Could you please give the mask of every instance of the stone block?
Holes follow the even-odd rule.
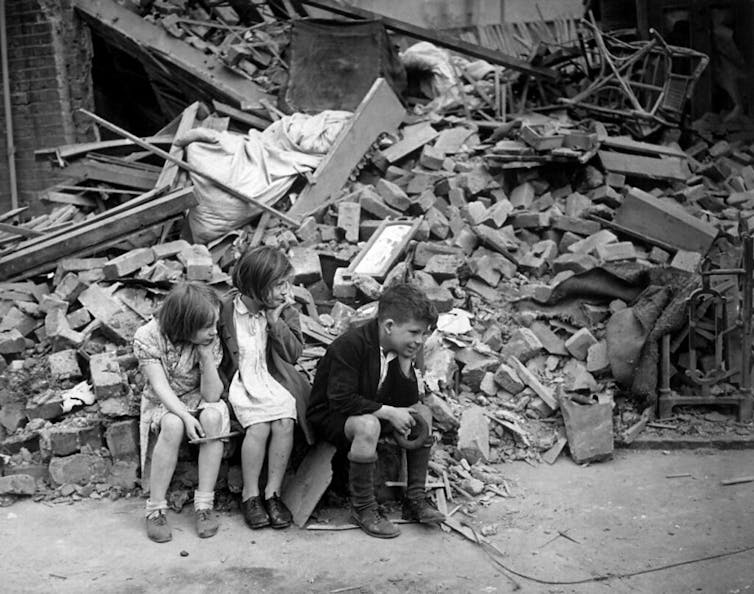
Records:
[[[450,232],[449,220],[437,208],[433,207],[426,212],[425,219],[428,222],[430,230],[430,236],[441,240],[447,238]]]
[[[703,256],[698,252],[687,251],[679,249],[670,262],[670,267],[681,270],[694,273],[699,270]]]
[[[190,248],[191,245],[184,238],[152,246],[153,253],[156,260],[165,259],[174,257]]]
[[[28,315],[16,306],[12,306],[2,318],[2,322],[0,322],[0,333],[7,332],[14,329],[21,333],[24,336],[28,336],[43,323],[34,317]]]
[[[69,327],[74,330],[78,330],[84,327],[91,322],[92,318],[89,312],[84,308],[80,308],[68,314],[65,319]]]
[[[113,462],[107,477],[107,482],[113,486],[129,490],[135,488],[139,483],[139,475],[140,465],[138,460],[125,460],[121,459]]]
[[[486,373],[490,371],[494,371],[498,366],[499,362],[497,358],[483,357],[479,357],[468,361],[463,366],[461,373],[461,382],[470,388],[474,392],[478,391],[482,380]]]
[[[577,192],[574,192],[566,198],[565,216],[579,218],[583,217],[585,212],[592,206],[592,201],[587,197]]]
[[[15,354],[22,353],[26,347],[26,339],[17,329],[12,329],[5,332],[0,332],[0,354]]]
[[[20,427],[25,426],[27,419],[25,412],[25,404],[21,402],[8,401],[0,409],[0,425],[5,429],[8,434],[12,434]]]
[[[79,451],[80,445],[78,437],[78,428],[74,426],[54,426],[50,429],[49,436],[49,444],[52,455],[57,456],[67,456]]]
[[[429,274],[439,282],[453,278],[457,278],[458,274],[458,270],[465,262],[464,258],[455,254],[437,254],[430,257],[423,271]]]
[[[430,393],[425,396],[423,402],[432,412],[433,425],[444,432],[448,432],[456,430],[460,423],[456,418],[450,405],[441,397],[433,393]]]
[[[670,258],[670,254],[666,251],[656,246],[653,246],[648,256],[648,260],[653,263],[657,264],[662,265],[666,264]]]
[[[123,309],[119,302],[112,297],[110,293],[104,290],[101,286],[95,284],[89,286],[86,290],[81,293],[78,298],[79,303],[88,310],[93,317],[101,321],[106,321],[116,313],[122,311]]]
[[[49,465],[50,478],[55,485],[72,484],[84,485],[103,481],[107,479],[112,463],[107,459],[97,455],[79,453],[68,456],[52,458]]]
[[[110,398],[120,396],[124,392],[126,387],[123,379],[118,361],[113,353],[93,354],[90,359],[90,375],[93,389],[97,399],[101,401]]]
[[[486,462],[490,460],[489,431],[489,421],[485,414],[485,410],[477,406],[472,406],[463,411],[458,432],[457,448],[462,456],[468,463],[473,465],[480,460]]]
[[[461,248],[466,255],[471,254],[479,244],[479,237],[468,227],[464,226],[455,235],[453,241],[453,245]]]
[[[13,474],[0,477],[0,495],[28,496],[36,494],[36,483],[35,478],[27,474]]]
[[[610,362],[607,347],[607,342],[603,340],[589,346],[587,353],[587,360],[586,367],[589,372],[595,374],[603,374],[610,371]]]
[[[523,383],[529,387],[554,411],[560,406],[552,390],[548,387],[544,386],[524,364],[515,357],[510,357],[507,361],[508,365],[514,369]]]
[[[90,272],[101,273],[102,269],[107,262],[107,258],[65,258],[58,261],[55,274],[53,280],[53,285],[57,285],[62,278],[69,272]]]
[[[496,396],[497,392],[497,385],[494,379],[494,373],[487,371],[480,382],[479,391],[483,394],[488,397],[492,397]]]
[[[407,211],[409,215],[418,216],[424,214],[436,204],[437,198],[431,189],[427,189],[421,193],[410,197],[411,203]]]
[[[48,294],[42,296],[39,303],[39,307],[42,312],[47,313],[58,310],[67,311],[69,304],[66,300],[55,294]]]
[[[524,363],[539,354],[543,347],[537,336],[529,328],[521,327],[514,331],[507,343],[502,349],[501,353],[505,357],[515,357]]]
[[[510,221],[513,227],[517,229],[540,229],[548,227],[551,221],[550,216],[548,212],[541,212],[523,211],[525,212],[515,213],[511,216]]]
[[[299,284],[310,285],[322,279],[322,273],[320,259],[318,253],[309,247],[292,247],[289,252],[289,258],[293,268],[293,283],[297,285]]]
[[[193,244],[179,253],[178,258],[184,265],[187,281],[211,281],[213,276],[213,269],[214,265],[211,254],[206,245],[197,244]]]
[[[452,294],[447,288],[441,287],[429,287],[424,290],[425,295],[429,301],[433,303],[439,313],[444,313],[450,311],[454,306],[454,299]]]
[[[565,347],[572,356],[579,360],[584,361],[586,360],[589,347],[597,343],[597,341],[590,331],[586,328],[581,328],[565,341]]]
[[[501,388],[510,393],[515,395],[524,390],[525,386],[514,369],[505,363],[501,363],[495,372],[494,379]]]
[[[86,289],[88,285],[82,282],[79,277],[75,272],[69,272],[63,276],[63,277],[55,290],[54,295],[67,302],[70,303],[74,302],[78,297],[82,291]]]
[[[488,208],[485,204],[478,200],[473,201],[468,203],[460,208],[460,212],[462,217],[469,225],[474,226],[481,224],[486,218]]]
[[[570,454],[573,460],[578,464],[608,459],[612,457],[614,444],[613,439],[612,404],[605,403],[582,405],[565,398],[562,403],[562,410]]]
[[[133,416],[138,413],[138,406],[135,411],[127,396],[114,396],[98,402],[100,413],[104,416],[110,418],[117,418],[127,416]]]
[[[443,164],[445,159],[445,155],[443,151],[437,149],[433,146],[429,145],[425,145],[422,150],[419,160],[421,166],[431,170],[439,170],[443,168]]]
[[[565,356],[569,354],[565,347],[565,341],[554,332],[550,328],[546,323],[540,321],[536,321],[531,324],[530,329],[533,334],[537,337],[545,350],[552,355]]]
[[[105,429],[105,440],[108,448],[111,454],[114,459],[139,459],[139,434],[138,421],[134,419],[130,419],[113,423]]]
[[[359,240],[359,226],[361,214],[361,205],[356,202],[341,202],[338,207],[338,215],[337,228],[343,232],[346,241],[352,243],[357,243]]]
[[[553,263],[553,270],[558,273],[565,271],[571,271],[575,273],[585,272],[597,266],[599,262],[597,259],[587,254],[570,254],[566,253],[558,256]]]
[[[488,208],[482,221],[483,223],[496,228],[503,227],[509,216],[513,211],[513,206],[510,201],[506,199],[502,199]]]
[[[594,255],[599,247],[617,242],[618,240],[617,236],[609,230],[605,229],[579,240],[567,246],[567,252],[589,254]]]
[[[394,183],[380,178],[375,185],[375,190],[382,199],[386,205],[401,212],[405,212],[412,203],[406,192]]]
[[[365,188],[361,193],[359,198],[359,202],[363,211],[378,219],[383,220],[387,218],[397,218],[402,215],[401,211],[395,209],[387,205],[382,198],[375,191],[369,191]]]
[[[587,370],[585,365],[575,359],[569,359],[563,368],[562,373],[564,377],[563,388],[569,392],[586,392],[593,393],[597,391],[598,385],[591,373]]]
[[[612,243],[597,246],[596,250],[599,258],[604,262],[609,262],[625,260],[634,261],[637,256],[635,247],[632,242],[626,241],[622,242]]]
[[[357,291],[351,275],[347,268],[337,268],[333,278],[332,293],[336,299],[353,299],[356,297]]]
[[[601,227],[598,222],[575,217],[571,217],[566,215],[555,215],[551,217],[551,226],[555,229],[563,231],[569,231],[578,235],[585,236],[591,235],[600,231]]]
[[[152,248],[137,248],[122,254],[110,260],[104,265],[103,270],[106,280],[114,280],[132,274],[141,268],[154,262],[155,256]]]
[[[48,362],[50,373],[52,378],[58,380],[81,378],[82,374],[81,369],[78,362],[77,351],[72,349],[65,349],[48,355]]]

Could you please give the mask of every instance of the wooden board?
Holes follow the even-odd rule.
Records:
[[[262,88],[251,81],[232,72],[226,68],[219,56],[204,53],[182,40],[173,37],[163,28],[147,21],[133,11],[112,0],[74,0],[73,4],[77,11],[94,30],[140,61],[148,71],[153,71],[168,80],[181,79],[183,87],[193,86],[197,97],[208,94],[220,99],[239,105],[245,102],[257,104],[261,98],[269,98]],[[163,63],[174,66],[171,72]]]
[[[200,106],[200,102],[194,102],[184,110],[178,124],[177,130],[174,138],[177,139],[184,134],[193,128],[196,122],[196,117]],[[155,187],[159,188],[163,187],[168,188],[172,187],[179,173],[178,165],[170,161],[166,161],[160,174],[155,183]],[[184,148],[176,145],[174,141],[171,145],[169,152],[171,156],[181,159],[183,158]]]
[[[678,148],[650,143],[636,141],[628,137],[606,137],[601,143],[603,147],[613,148],[619,151],[633,152],[651,155],[666,155],[678,157],[685,160],[688,156],[684,151]]]
[[[330,483],[332,478],[332,459],[336,451],[335,445],[320,441],[309,450],[291,479],[287,481],[282,490],[281,498],[293,515],[293,522],[300,527],[304,526]]]
[[[603,166],[607,171],[622,174],[630,178],[643,178],[667,181],[684,181],[690,177],[691,173],[685,161],[678,158],[669,157],[663,159],[623,153],[599,150],[598,154]]]
[[[62,174],[68,177],[72,177],[105,182],[111,184],[140,189],[145,191],[154,188],[158,177],[153,171],[140,167],[132,167],[124,164],[106,163],[89,159],[85,159],[62,170]]]
[[[438,136],[438,131],[433,128],[429,122],[422,122],[403,128],[403,138],[391,146],[381,152],[381,156],[389,163],[393,163],[417,150]]]
[[[343,6],[332,0],[301,0],[303,5],[323,9],[332,13],[358,19],[379,20],[389,29],[401,34],[432,43],[459,53],[478,58],[538,77],[553,81],[558,78],[558,73],[551,69],[534,66],[527,61],[507,55],[502,52],[466,42],[445,34],[414,25],[376,13],[351,6]]]
[[[378,78],[360,104],[351,120],[344,126],[333,145],[288,213],[292,217],[300,220],[323,204],[347,182],[351,172],[382,132],[394,133],[405,115],[405,110],[398,98],[384,79]]]
[[[18,278],[23,279],[47,271],[54,270],[59,259],[85,248],[135,232],[181,213],[196,204],[192,186],[185,188],[118,213],[68,230],[52,238],[43,240],[0,257],[0,279]]]
[[[621,227],[679,249],[699,252],[704,256],[719,232],[716,227],[695,217],[684,210],[681,206],[669,199],[661,200],[637,188],[630,188],[624,199],[623,204],[617,209],[613,223]]]

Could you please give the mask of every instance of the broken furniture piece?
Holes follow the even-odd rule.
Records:
[[[397,260],[404,251],[422,221],[422,217],[410,218],[401,217],[396,219],[388,219],[383,222],[348,268],[348,275],[362,275],[374,277],[378,281],[382,282]]]
[[[602,32],[590,14],[591,20],[582,22],[591,33],[593,46],[590,50],[592,61],[599,65],[599,73],[588,87],[573,97],[559,99],[562,103],[591,112],[600,117],[621,121],[636,137],[645,137],[663,126],[674,126],[680,123],[684,107],[709,60],[708,55],[686,48],[668,45],[655,30],[650,30],[652,39],[648,41],[626,42]]]
[[[687,341],[689,349],[688,367],[685,374],[690,383],[699,393],[675,394],[670,387],[671,366],[670,355],[672,350],[670,333],[662,336],[661,351],[660,384],[658,404],[658,414],[660,418],[669,417],[675,405],[732,405],[737,407],[739,421],[751,421],[754,405],[751,381],[752,309],[752,290],[754,286],[754,237],[748,232],[742,235],[742,268],[707,270],[701,271],[703,286],[689,297],[689,323]],[[710,387],[726,380],[735,380],[737,362],[731,360],[732,350],[725,347],[730,334],[738,330],[741,336],[739,387],[734,393],[725,395],[714,395]],[[710,286],[711,276],[737,275],[741,290],[740,303],[728,304],[725,296]],[[696,350],[700,340],[714,343],[714,357],[705,361],[706,371],[701,370]],[[726,309],[729,305],[737,308],[738,313],[732,326],[727,323],[729,319]],[[709,315],[703,316],[711,313],[713,322],[709,323]]]

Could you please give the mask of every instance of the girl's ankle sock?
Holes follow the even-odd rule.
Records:
[[[214,491],[207,492],[203,492],[196,490],[194,493],[194,506],[195,510],[212,509],[214,504]]]
[[[146,515],[148,516],[157,511],[163,510],[161,511],[167,510],[168,506],[166,498],[158,501],[154,501],[151,499],[147,499],[145,509]]]

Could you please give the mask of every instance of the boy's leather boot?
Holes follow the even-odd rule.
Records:
[[[445,520],[445,515],[431,506],[427,500],[425,487],[426,475],[432,446],[424,446],[413,450],[406,450],[407,468],[407,482],[406,497],[403,503],[402,517],[406,520],[417,521],[421,523],[439,523]]]
[[[352,519],[362,530],[371,536],[382,538],[394,538],[400,534],[400,529],[384,516],[380,511],[374,495],[374,473],[376,457],[360,459],[349,453],[349,488]]]

